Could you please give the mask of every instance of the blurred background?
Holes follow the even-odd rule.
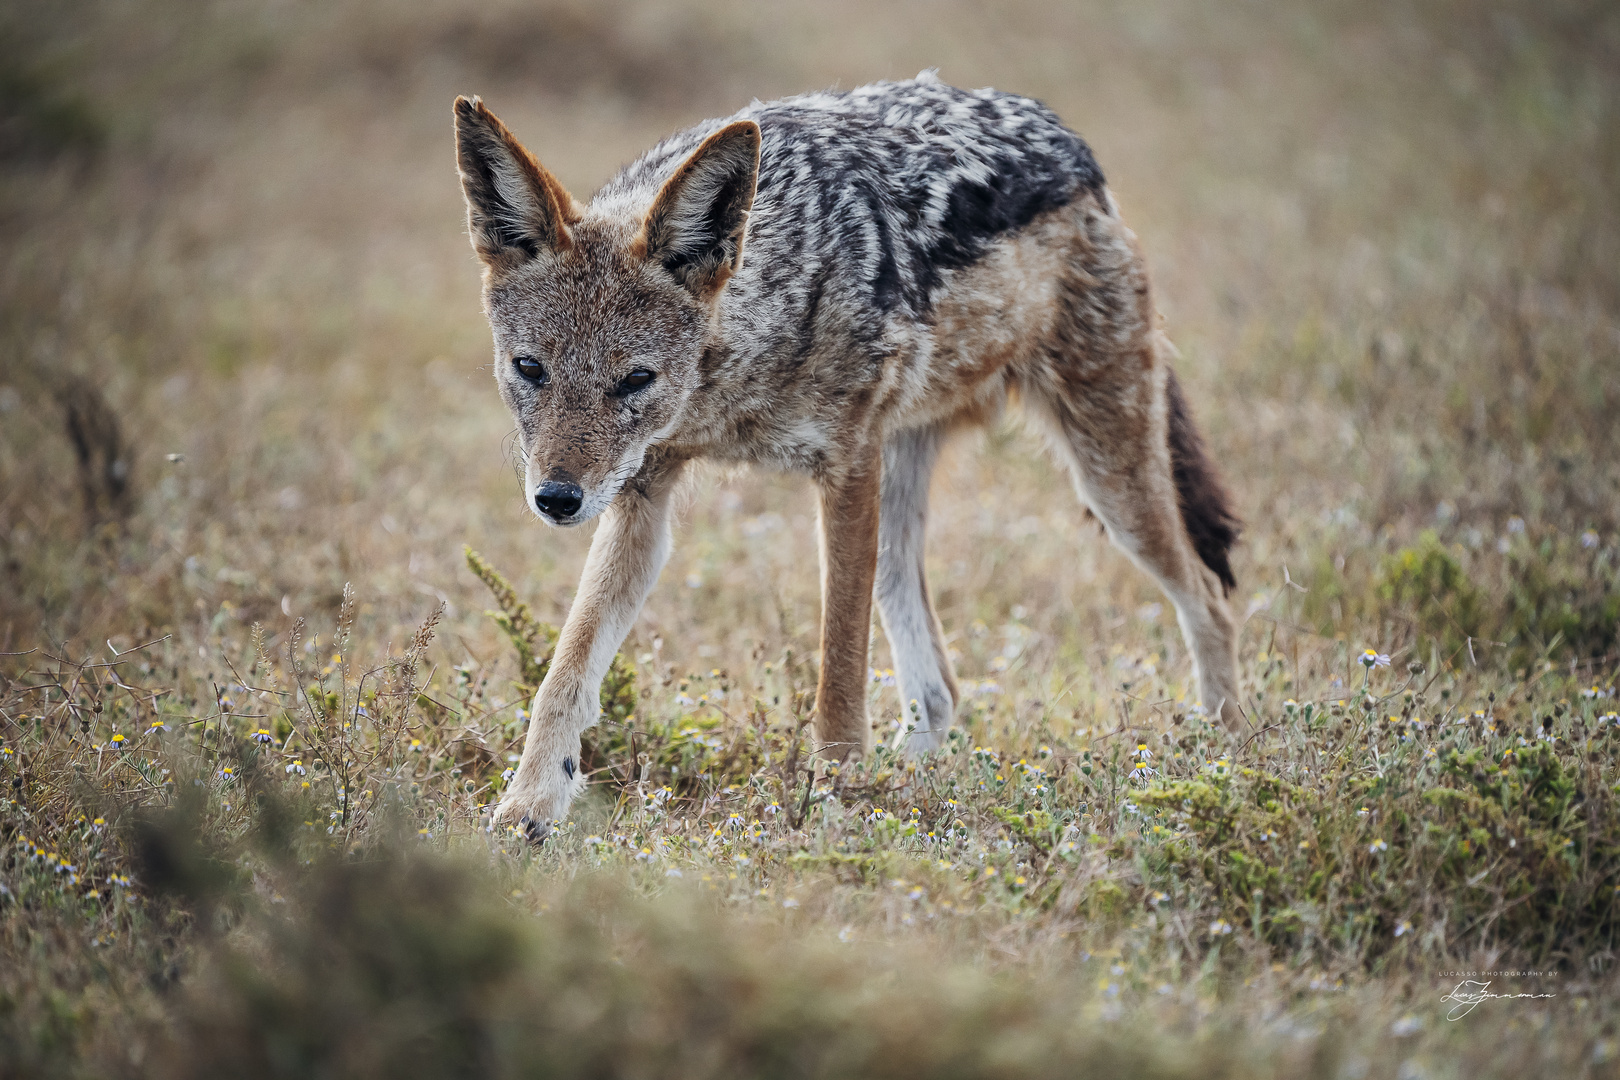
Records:
[[[529,1075],[553,1075],[1601,1076],[1620,1058],[1613,978],[1620,908],[1613,715],[1620,570],[1620,7],[1606,0],[1047,0],[783,3],[517,0],[5,0],[0,10],[0,1072],[33,1075],[398,1075]],[[799,767],[819,608],[812,493],[806,479],[708,468],[685,496],[674,555],[610,679],[612,719],[588,736],[597,782],[541,851],[483,827],[520,746],[542,631],[515,660],[464,544],[512,581],[500,616],[562,620],[591,536],[543,527],[523,507],[455,171],[450,101],[478,93],[581,199],[664,133],[762,98],[918,73],[1042,98],[1089,141],[1147,254],[1188,397],[1248,525],[1235,559],[1245,704],[1261,731],[1228,736],[1187,715],[1190,668],[1168,604],[1086,519],[1065,478],[1015,420],[953,444],[935,481],[928,555],[940,614],[966,697],[955,754],[836,780]],[[1437,971],[1505,966],[1556,972],[1552,999],[1445,1023]],[[899,720],[886,643],[874,632],[871,714],[882,735]]]
[[[394,642],[440,598],[450,603],[451,653],[494,654],[481,588],[461,563],[463,542],[485,553],[550,620],[564,614],[589,535],[545,529],[524,512],[511,458],[510,421],[495,392],[451,145],[451,97],[478,93],[580,198],[665,132],[762,98],[937,70],[956,85],[995,86],[1041,98],[1089,141],[1147,252],[1190,399],[1249,525],[1238,559],[1246,665],[1278,643],[1331,657],[1365,644],[1463,663],[1464,646],[1516,671],[1612,656],[1620,469],[1620,16],[1603,2],[930,2],[780,4],[593,2],[11,2],[0,18],[0,650],[174,635],[189,648],[334,614],[345,581],[360,595],[362,634]],[[1162,599],[1086,522],[1062,475],[1013,424],[957,444],[937,481],[930,551],[941,613],[966,677],[999,677],[1015,660],[1037,702],[1056,680],[1084,706],[1128,669],[1183,693],[1188,669]],[[802,479],[710,471],[692,489],[672,562],[626,650],[703,669],[816,642],[812,500]]]

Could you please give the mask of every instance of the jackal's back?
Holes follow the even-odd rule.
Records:
[[[670,137],[623,170],[592,200],[595,206],[618,209],[649,201],[665,179],[704,138],[727,123],[751,118],[762,132],[761,163],[742,274],[729,287],[733,296],[799,319],[766,321],[785,330],[822,312],[810,309],[834,302],[856,337],[877,338],[890,317],[926,318],[948,271],[973,264],[998,237],[1017,230],[1045,211],[1067,204],[1084,191],[1101,192],[1104,180],[1088,146],[1039,101],[998,91],[955,89],[927,73],[912,81],[876,83],[845,92],[819,92],[750,106],[732,117],[711,121]]]

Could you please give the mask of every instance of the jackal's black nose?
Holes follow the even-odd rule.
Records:
[[[565,520],[575,514],[583,503],[583,491],[577,484],[547,481],[540,485],[535,495],[535,504],[542,513],[556,520]]]

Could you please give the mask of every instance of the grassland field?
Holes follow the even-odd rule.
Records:
[[[490,0],[486,4],[14,0],[0,9],[0,1076],[1598,1077],[1620,1074],[1620,732],[1620,10],[1603,2],[842,2]],[[1190,665],[1169,605],[1087,517],[1063,473],[1016,419],[951,444],[933,487],[928,569],[965,698],[958,733],[938,756],[833,769],[809,754],[819,607],[812,486],[804,478],[706,468],[683,494],[674,555],[611,673],[586,758],[592,783],[567,824],[538,850],[489,825],[591,537],[541,526],[523,507],[508,414],[496,394],[451,144],[450,99],[478,92],[581,198],[665,132],[761,98],[924,70],[1040,97],[1090,142],[1147,254],[1187,395],[1247,523],[1236,560],[1247,730],[1212,727],[1189,696]],[[874,623],[869,708],[880,740],[900,718],[887,645]]]

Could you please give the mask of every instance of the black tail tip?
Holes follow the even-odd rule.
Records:
[[[1241,533],[1241,522],[1231,508],[1231,497],[1210,459],[1193,421],[1179,383],[1172,369],[1168,375],[1166,388],[1169,418],[1169,440],[1173,473],[1184,524],[1199,558],[1217,575],[1227,595],[1236,587],[1236,579],[1231,568],[1229,553]]]

